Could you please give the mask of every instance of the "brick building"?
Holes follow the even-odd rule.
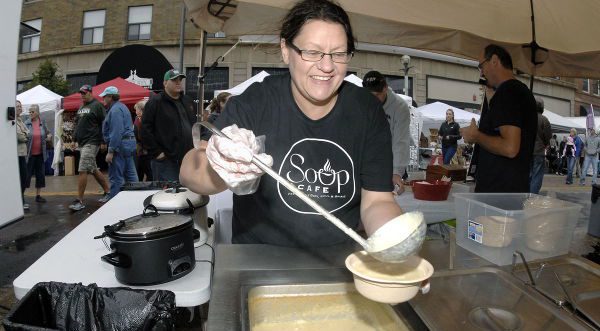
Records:
[[[110,2],[95,0],[24,0],[21,21],[20,51],[17,73],[17,89],[21,89],[30,79],[41,61],[47,58],[55,60],[74,91],[83,84],[96,84],[103,71],[102,66],[115,51],[134,45],[153,46],[170,66],[183,69],[187,75],[185,92],[196,98],[200,55],[200,30],[187,19],[185,24],[183,64],[179,53],[180,27],[183,4],[182,0],[123,0]],[[406,48],[377,45],[358,44],[358,51],[347,69],[361,78],[366,72],[375,69],[387,76],[389,85],[398,93],[404,90],[404,74],[400,56],[407,54],[412,57],[408,74],[408,94],[420,105],[436,101],[440,101],[462,108],[478,109],[482,101],[482,94],[478,83],[479,73],[475,62]],[[280,57],[276,35],[242,42],[213,70],[207,75],[205,82],[205,99],[211,99],[214,90],[226,89],[235,86],[262,70],[275,74],[287,71]],[[600,108],[600,100],[591,88],[599,85],[589,82],[590,92],[584,92],[582,80],[538,78],[534,85],[534,93],[543,97],[549,110],[564,116],[577,116],[581,105],[592,103]],[[208,37],[205,61],[206,67],[230,49],[237,39],[217,34]],[[140,68],[149,66],[146,55],[136,55],[127,62],[130,68],[120,68],[126,73],[135,69],[142,78]],[[152,72],[156,80],[162,85],[161,73]],[[524,82],[528,77],[520,77]]]

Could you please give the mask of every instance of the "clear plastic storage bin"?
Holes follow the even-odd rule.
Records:
[[[572,235],[577,222],[581,205],[553,198],[527,193],[455,193],[454,197],[456,216],[456,241],[458,245],[479,256],[497,265],[506,265],[511,264],[514,251],[521,251],[528,261],[556,256],[568,253]]]

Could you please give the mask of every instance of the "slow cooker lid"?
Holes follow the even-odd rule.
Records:
[[[184,187],[171,188],[155,193],[150,200],[150,204],[151,204],[160,210],[178,210],[190,208],[190,203],[195,208],[202,207],[208,203],[208,196],[205,196],[197,194]]]
[[[159,214],[153,213],[151,214],[134,216],[120,222],[111,226],[111,234],[119,236],[147,236],[153,234],[157,234],[166,231],[173,230],[177,228],[185,226],[192,223],[192,219],[190,215],[172,214]]]

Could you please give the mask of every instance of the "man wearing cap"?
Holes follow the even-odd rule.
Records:
[[[83,202],[83,198],[87,184],[88,174],[92,174],[98,183],[104,189],[104,196],[98,201],[105,202],[109,200],[109,187],[106,179],[96,164],[96,158],[99,149],[99,145],[103,142],[102,133],[102,126],[105,116],[105,110],[101,103],[93,97],[91,85],[84,85],[79,89],[83,103],[77,113],[77,122],[74,135],[75,141],[78,145],[80,153],[80,159],[78,169],[79,174],[78,183],[78,198],[68,207],[75,212],[85,208]]]
[[[126,106],[118,100],[120,99],[118,88],[109,85],[100,95],[103,99],[108,110],[107,115],[103,124],[103,137],[108,146],[108,152],[106,157],[106,161],[109,165],[110,198],[114,197],[119,191],[124,182],[137,182],[138,179],[134,161],[134,157],[136,150],[136,140],[134,135],[132,117],[130,112]]]
[[[144,145],[152,156],[151,165],[154,180],[161,181],[178,181],[181,162],[186,153],[193,148],[192,133],[192,126],[196,120],[196,116],[192,99],[183,94],[183,80],[186,76],[175,69],[171,69],[164,74],[164,91],[152,97],[145,105],[142,120],[141,138]]]
[[[410,140],[410,112],[408,104],[400,97],[394,93],[392,89],[388,87],[385,77],[379,71],[370,71],[364,77],[362,85],[381,101],[386,116],[388,120],[392,136],[393,172],[392,181],[395,187],[394,194],[400,194],[404,191],[402,178],[409,163],[410,156],[409,152]]]

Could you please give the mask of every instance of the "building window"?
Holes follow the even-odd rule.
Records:
[[[103,43],[103,36],[105,21],[105,10],[96,10],[94,11],[88,11],[84,12],[83,22],[82,39],[82,45],[95,44],[99,44]]]
[[[383,75],[386,79],[388,86],[396,93],[403,94],[404,88],[404,76],[387,75]],[[413,97],[413,79],[412,77],[408,77],[408,91],[407,95]]]
[[[96,85],[97,77],[97,73],[88,73],[84,74],[77,74],[67,75],[66,79],[69,85],[69,93],[73,93],[78,92],[81,86],[88,84],[92,86]]]
[[[26,86],[32,81],[30,80],[25,80],[23,81],[18,81],[17,84],[17,94],[19,94],[25,91]]]
[[[600,95],[600,80],[595,80],[593,85],[592,88],[594,94],[596,95]]]
[[[227,35],[223,32],[219,31],[220,32],[212,33],[207,33],[207,38],[225,38],[226,36]]]
[[[589,83],[589,79],[583,79],[582,91],[588,93],[590,92]]]
[[[21,24],[20,35],[21,33],[21,42],[20,47],[21,53],[27,53],[39,51],[40,38],[42,25],[42,19],[36,19],[32,20],[26,21]]]
[[[129,7],[128,26],[128,40],[146,40],[150,39],[151,35],[152,13],[152,5],[148,6]]]
[[[217,67],[209,71],[204,81],[204,101],[211,101],[214,97],[214,91],[219,90],[224,90],[229,88],[229,67]],[[186,89],[186,95],[196,99],[198,95],[198,82],[199,68],[195,67],[190,68],[186,68],[186,77],[185,81]],[[205,66],[205,70],[209,69]]]

